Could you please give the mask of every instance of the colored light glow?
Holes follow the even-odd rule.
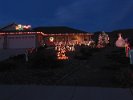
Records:
[[[57,52],[57,59],[60,60],[67,60],[69,58],[65,55],[66,51],[67,50],[62,50],[61,48],[61,50]]]
[[[26,30],[31,29],[31,25],[22,25],[20,24],[16,26],[16,30]]]
[[[46,33],[45,36],[63,36],[74,35],[78,35],[76,34],[78,33],[74,34],[69,33],[71,34],[66,33],[58,34],[50,34]],[[77,34],[80,35],[84,35],[87,36],[85,35],[91,36],[94,34],[88,34],[90,33],[86,34],[88,33],[84,34]]]
[[[65,43],[59,42],[55,44],[55,49],[57,52],[57,59],[60,60],[67,60],[68,58],[66,55],[67,50],[65,46]]]
[[[131,45],[127,42],[125,45],[125,47],[126,57],[129,57],[129,53],[130,49],[131,49],[129,45]]]
[[[54,41],[54,37],[50,37],[49,39],[51,43],[52,42]]]
[[[11,32],[7,33],[9,32],[6,33],[0,33],[0,35],[20,35],[27,34],[25,35],[32,34],[40,34],[44,36],[46,35],[42,32],[13,32],[15,33]]]

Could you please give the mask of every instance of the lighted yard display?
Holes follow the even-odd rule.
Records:
[[[116,44],[116,47],[125,47],[125,41],[122,36],[120,32],[118,39],[115,44]]]
[[[129,57],[130,45],[128,41],[128,39],[126,39],[125,42],[125,47],[126,57]]]
[[[31,29],[31,25],[22,25],[20,24],[16,26],[16,30],[27,30]]]
[[[102,48],[106,46],[109,42],[109,38],[108,34],[107,34],[104,32],[101,33],[103,34],[99,34],[98,41],[97,48]]]
[[[96,45],[94,40],[91,39],[88,43],[87,45],[92,48],[95,48]]]
[[[57,52],[57,59],[60,60],[65,60],[69,58],[66,56],[66,50],[67,52],[65,44],[63,42],[59,42],[55,44],[55,49]]]
[[[55,41],[54,40],[54,37],[50,37],[49,40],[51,42]]]
[[[124,48],[125,47],[126,58],[127,57],[129,57],[129,52],[131,48],[130,49],[130,44],[128,40],[128,38],[127,38],[124,40],[120,32],[119,35],[119,36],[115,44],[116,44],[116,47],[119,47]]]
[[[82,45],[87,46],[91,48],[95,48],[95,41],[92,40],[92,39],[89,41],[87,41],[76,43],[74,41],[70,41],[66,42],[67,41],[63,42],[63,41],[58,42],[54,42],[55,48],[55,49],[57,52],[57,59],[66,60],[64,59],[69,59],[66,55],[67,52],[74,52],[75,51],[75,47],[76,45],[81,46]]]

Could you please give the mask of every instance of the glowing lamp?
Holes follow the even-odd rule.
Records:
[[[49,39],[51,43],[52,42],[54,41],[54,37],[50,37]]]

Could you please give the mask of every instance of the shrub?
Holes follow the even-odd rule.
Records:
[[[82,47],[78,47],[78,51],[77,48],[75,52],[74,58],[81,60],[89,59],[89,57],[91,57],[93,53],[94,53],[100,50],[101,49],[95,48],[90,48],[87,46],[80,46]]]
[[[7,60],[5,61],[0,62],[0,72],[3,71],[15,70],[17,68],[17,64],[16,63],[14,60],[9,60],[11,61]]]
[[[58,61],[56,55],[56,51],[52,49],[41,49],[41,50],[30,56],[30,61],[29,62],[32,68],[55,68],[63,66],[63,61]]]

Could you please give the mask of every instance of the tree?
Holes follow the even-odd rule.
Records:
[[[106,46],[109,42],[109,38],[108,34],[107,34],[104,32],[101,33],[103,34],[99,34],[98,41],[97,48],[102,48]]]

